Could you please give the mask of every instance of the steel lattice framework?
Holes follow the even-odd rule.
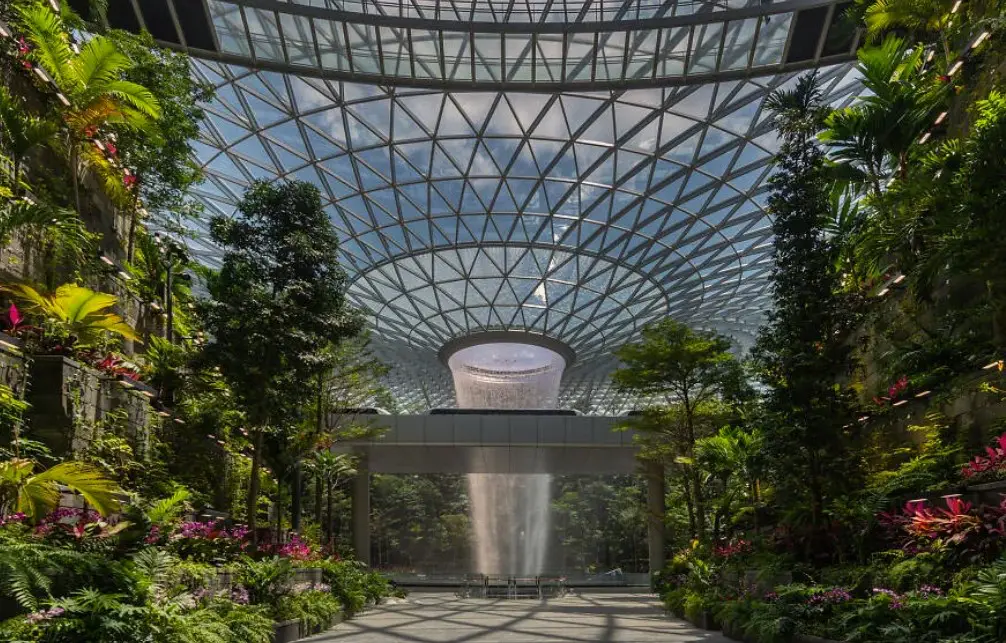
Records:
[[[764,104],[769,93],[792,82],[802,66],[826,63],[838,17],[836,2],[809,0],[782,2],[556,2],[329,0],[197,0],[212,24],[213,49],[194,47],[182,36],[172,43],[195,53],[194,73],[217,88],[195,155],[208,176],[198,193],[208,215],[230,215],[251,180],[300,179],[319,186],[332,219],[343,234],[340,255],[352,279],[349,296],[372,315],[375,352],[394,367],[389,381],[405,408],[453,405],[451,376],[437,356],[444,344],[472,334],[508,331],[556,339],[576,354],[564,380],[561,403],[588,412],[617,412],[629,404],[607,389],[614,349],[637,336],[641,326],[665,316],[730,335],[743,347],[749,345],[767,309],[772,242],[771,223],[765,211],[770,159],[779,142]],[[420,26],[468,34],[469,57],[452,58],[474,74],[447,73],[446,44],[436,53],[441,74],[420,77],[416,33]],[[341,30],[374,28],[375,69],[362,73],[363,43],[346,49],[347,68],[322,52],[322,21],[341,22]],[[853,39],[844,45],[843,61],[821,68],[826,99],[837,106],[849,102],[860,88],[849,60]],[[635,36],[622,38],[619,64],[608,68],[602,45],[619,29],[626,33],[657,30],[647,66],[635,67]],[[408,64],[389,74],[384,28],[407,30],[393,37],[405,46]],[[659,52],[674,29],[683,29],[687,44],[673,70]],[[567,75],[585,57],[569,44],[585,33],[593,44],[590,76]],[[197,222],[193,251],[208,264],[219,262],[219,250],[206,243],[204,224]],[[482,57],[478,33],[495,33],[501,49]],[[299,23],[311,44],[299,58],[291,29]],[[559,62],[553,65],[543,44],[551,34],[560,37]],[[510,74],[516,49],[530,55],[529,70]],[[770,64],[757,66],[763,39],[775,43]],[[177,17],[179,0],[168,0],[178,35],[191,31]],[[799,45],[801,24],[812,45]]]

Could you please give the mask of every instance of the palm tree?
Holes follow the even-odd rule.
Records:
[[[890,35],[880,46],[860,49],[858,67],[866,91],[855,105],[832,113],[826,120],[821,138],[831,149],[836,165],[836,177],[854,186],[862,186],[875,198],[881,195],[884,183],[893,175],[906,178],[910,150],[927,127],[931,125],[936,110],[943,100],[946,91],[941,84],[923,82],[925,51],[918,47],[910,48],[904,40]]]
[[[42,325],[46,331],[63,339],[73,339],[76,347],[90,347],[98,345],[110,334],[118,335],[128,340],[140,341],[139,336],[120,316],[107,310],[116,304],[117,298],[113,295],[98,292],[73,284],[64,284],[51,293],[43,293],[25,284],[18,284],[0,288],[25,304],[26,311],[43,319]]]
[[[958,0],[858,0],[859,7],[863,14],[863,18],[867,28],[867,36],[875,42],[894,31],[908,32],[914,41],[930,41],[938,38],[942,41],[948,60],[950,56],[949,43],[946,36],[954,16],[951,11]],[[958,16],[962,22],[964,17]]]
[[[70,43],[69,33],[60,16],[43,2],[16,7],[32,49],[29,55],[50,74],[70,105],[64,111],[66,153],[70,162],[76,208],[81,211],[80,175],[87,167],[83,161],[100,162],[98,155],[85,159],[81,153],[82,143],[104,127],[143,128],[149,121],[160,117],[160,107],[157,100],[150,91],[138,84],[122,79],[122,75],[132,66],[131,60],[116,49],[114,42],[102,36],[94,36],[75,52]]]
[[[696,460],[700,468],[706,472],[709,479],[717,480],[722,486],[723,493],[714,521],[714,539],[718,537],[722,521],[729,513],[735,498],[739,495],[747,495],[756,511],[759,500],[759,480],[761,473],[763,438],[759,431],[746,431],[737,427],[725,426],[715,435],[700,439],[696,443]],[[730,482],[738,481],[741,486]]]
[[[11,167],[10,188],[12,196],[19,196],[22,192],[21,174],[24,163],[30,152],[49,143],[58,131],[58,127],[53,121],[33,115],[27,107],[24,100],[15,99],[6,86],[0,86],[0,146],[10,155]]]
[[[326,449],[322,449],[314,452],[311,457],[305,463],[308,470],[314,479],[315,489],[315,516],[327,537],[329,544],[334,544],[333,510],[334,492],[343,480],[355,474],[352,456],[344,453],[334,453]],[[324,519],[322,506],[323,496],[326,500],[327,520]]]
[[[31,460],[14,458],[0,463],[0,509],[5,514],[20,512],[25,514],[29,520],[36,521],[58,506],[60,495],[60,484],[80,494],[86,502],[104,517],[120,509],[117,496],[122,492],[115,482],[106,477],[100,469],[84,463],[71,461],[63,462],[39,473],[35,473],[36,463]]]

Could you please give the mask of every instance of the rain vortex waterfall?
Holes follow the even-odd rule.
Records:
[[[485,574],[538,575],[544,571],[550,527],[551,474],[516,474],[472,473],[467,476],[472,519],[475,535],[476,571]],[[501,342],[477,345],[457,351],[449,359],[459,408],[504,409],[543,409],[556,407],[560,382],[566,363],[559,354],[539,346]]]

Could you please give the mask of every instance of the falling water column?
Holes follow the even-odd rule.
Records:
[[[544,572],[549,532],[551,476],[547,474],[529,474],[525,475],[474,473],[468,475],[469,497],[472,521],[475,534],[476,571],[488,574],[536,575]],[[551,409],[557,406],[559,386],[566,362],[562,356],[548,348],[526,344],[495,342],[467,347],[452,354],[448,361],[454,378],[458,407],[463,408],[500,409]]]

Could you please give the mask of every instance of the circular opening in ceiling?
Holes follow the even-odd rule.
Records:
[[[557,406],[560,383],[567,361],[561,354],[542,345],[512,342],[498,341],[465,346],[452,352],[447,361],[453,377],[458,408],[510,409],[551,409]]]

